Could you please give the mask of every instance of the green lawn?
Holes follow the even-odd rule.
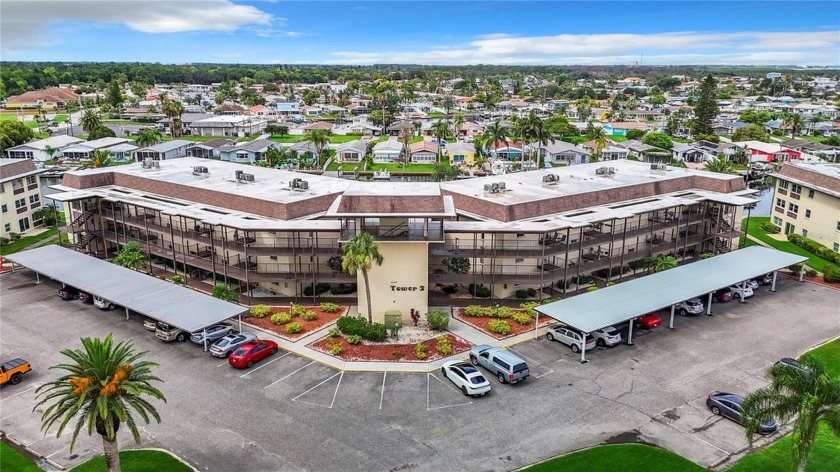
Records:
[[[386,169],[392,173],[399,172],[417,172],[430,173],[434,170],[435,164],[417,164],[407,163],[404,170],[402,163],[376,163],[366,171],[374,171]],[[364,166],[360,163],[343,163],[333,162],[327,167],[327,171],[337,171],[341,167],[346,172],[352,172],[356,166],[360,166],[360,171]],[[448,160],[444,159],[443,164],[445,167],[449,165]]]
[[[827,139],[823,137],[808,136],[806,135],[797,135],[797,139],[802,139],[818,143],[821,143]]]
[[[765,231],[760,228],[760,225],[764,223],[770,223],[770,217],[751,217],[749,223],[747,230],[748,234],[758,239],[779,250],[808,257],[810,258],[806,263],[809,267],[821,272],[829,262],[798,246],[786,240],[780,241],[769,236]],[[742,222],[742,229],[746,224],[746,218]]]
[[[5,443],[0,442],[0,470],[4,471],[27,472],[41,472],[41,468],[37,466],[25,456],[21,454],[10,446]]]
[[[612,136],[609,136],[608,139],[612,140],[612,141],[617,143],[620,142],[624,142],[628,140],[629,139],[625,136],[621,136],[616,135]]]
[[[749,454],[744,457],[727,470],[727,472],[787,472],[791,470],[792,438],[789,434],[770,445]],[[821,425],[814,444],[809,456],[806,472],[840,471],[840,438],[832,434],[827,426]]]
[[[125,450],[120,452],[120,463],[122,472],[193,472],[195,469],[185,464],[169,453],[168,452],[152,450]],[[105,461],[104,456],[99,455],[70,469],[70,472],[102,472],[106,470]]]
[[[689,143],[692,141],[688,139],[680,138],[673,137],[671,138],[673,142],[685,143]]]
[[[557,457],[544,462],[529,466],[519,470],[527,472],[553,472],[567,470],[641,472],[704,472],[706,469],[676,454],[660,448],[641,444],[620,444],[599,446]]]
[[[283,135],[285,136],[272,135],[269,139],[276,142],[283,143],[295,143],[305,141],[307,137],[306,135]],[[343,143],[361,139],[361,136],[353,135],[330,135],[329,138],[330,143]]]
[[[8,255],[22,250],[37,242],[54,237],[57,233],[56,227],[51,228],[34,236],[23,237],[18,240],[0,248],[0,255]]]
[[[822,360],[825,364],[827,372],[831,377],[840,377],[840,338],[836,339],[810,351],[809,354]]]
[[[427,117],[431,119],[436,119],[441,118],[445,116],[445,114],[440,112],[429,112],[428,114],[427,112]]]
[[[56,114],[54,120],[52,120],[58,123],[66,122],[69,118],[69,115],[65,114]]]

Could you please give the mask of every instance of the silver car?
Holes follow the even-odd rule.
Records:
[[[200,344],[204,344],[206,333],[207,342],[211,343],[225,336],[233,333],[233,327],[227,324],[222,323],[220,324],[212,325],[200,331],[195,332],[191,334],[190,339],[193,343]]]
[[[676,310],[681,316],[685,316],[689,314],[695,315],[698,314],[702,314],[704,310],[704,305],[702,301],[698,298],[691,298],[675,305]]]
[[[595,340],[597,346],[614,346],[620,343],[622,339],[620,332],[613,326],[609,326],[593,332],[590,334]]]
[[[216,357],[227,357],[232,353],[240,346],[245,343],[254,341],[258,338],[255,334],[247,332],[236,334],[230,334],[223,337],[212,344],[209,349],[210,354]]]

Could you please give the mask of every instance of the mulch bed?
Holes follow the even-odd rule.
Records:
[[[833,283],[825,282],[822,275],[812,277],[807,275],[803,275],[803,280],[827,287],[833,288],[839,290],[840,290],[840,283]],[[781,271],[778,273],[797,280],[799,279],[799,275],[787,272]]]
[[[535,330],[536,319],[532,318],[529,324],[521,324],[511,318],[477,317],[464,315],[464,308],[458,308],[454,310],[454,317],[459,320],[475,328],[496,339],[505,339],[529,331]],[[511,329],[507,335],[503,335],[496,333],[490,331],[488,327],[490,321],[502,319],[508,322]],[[540,315],[540,328],[556,322],[556,320],[550,317],[544,315]],[[515,311],[524,313],[524,310],[515,310]]]
[[[342,353],[335,357],[347,361],[375,361],[398,362],[426,362],[447,357],[436,350],[437,336],[422,342],[427,346],[426,359],[418,359],[415,354],[415,343],[409,344],[364,344],[350,345],[343,336],[334,338],[326,337],[311,343],[308,347],[332,356],[329,345],[339,344],[343,349]],[[474,345],[448,332],[445,336],[452,342],[452,351],[449,356],[468,351]]]
[[[282,338],[293,341],[309,334],[333,323],[347,312],[348,307],[342,305],[336,313],[329,313],[323,312],[319,306],[311,307],[307,306],[307,310],[315,311],[318,316],[315,320],[308,321],[300,317],[293,317],[290,322],[297,322],[301,324],[303,330],[299,333],[293,334],[286,333],[285,328],[286,325],[277,325],[270,320],[272,314],[279,313],[289,313],[289,307],[270,307],[271,313],[263,318],[249,317],[243,319],[243,323],[252,325],[273,333]]]

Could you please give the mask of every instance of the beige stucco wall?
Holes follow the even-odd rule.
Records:
[[[808,197],[810,188],[803,185],[799,200],[792,198],[789,186],[786,196],[777,192],[780,180],[777,180],[773,201],[773,210],[771,214],[771,222],[781,227],[783,234],[788,222],[794,226],[796,234],[802,235],[805,229],[808,238],[816,241],[833,250],[836,243],[840,247],[840,231],[837,224],[840,223],[840,198],[815,190],[813,198]],[[795,219],[788,215],[787,207],[790,202],[800,206]],[[776,199],[781,199],[785,201],[786,211],[782,213],[776,211]],[[811,211],[810,218],[806,218],[807,209]],[[776,218],[781,218],[781,224],[776,220]]]
[[[374,265],[368,273],[372,303],[373,321],[384,322],[384,312],[388,310],[398,310],[402,313],[404,322],[410,322],[410,310],[414,308],[424,315],[428,310],[428,245],[424,242],[379,242],[378,243],[380,252],[383,256],[383,264],[379,266]],[[364,287],[364,280],[361,273],[357,273],[359,315],[367,316],[367,298]],[[399,290],[401,287],[408,290]]]

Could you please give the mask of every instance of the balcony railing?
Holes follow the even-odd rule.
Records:
[[[341,232],[341,240],[345,241],[351,239],[355,234],[362,233],[370,233],[376,240],[389,241],[443,241],[443,222],[429,222],[427,229],[421,224],[416,225],[412,224],[402,223],[398,225],[363,225],[357,229],[353,226],[343,225]]]

